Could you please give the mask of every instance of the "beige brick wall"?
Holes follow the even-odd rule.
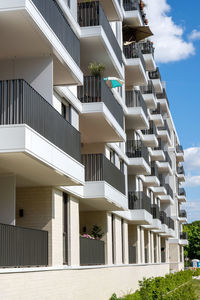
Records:
[[[63,270],[20,273],[0,274],[0,299],[3,300],[66,300],[108,300],[115,291],[119,295],[132,291],[138,288],[138,280],[141,280],[144,276],[148,277],[155,276],[162,276],[169,272],[169,265],[165,265],[129,266],[117,267],[99,268],[75,270]]]

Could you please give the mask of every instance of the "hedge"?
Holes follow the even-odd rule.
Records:
[[[187,283],[191,280],[193,276],[200,276],[200,268],[195,270],[190,270],[182,271],[175,273],[168,274],[164,277],[158,277],[146,279],[145,277],[142,281],[139,281],[139,289],[134,294],[128,295],[122,298],[117,298],[116,294],[113,294],[110,300],[156,300],[154,299],[163,300],[170,300],[174,299],[179,300],[185,299],[190,300],[194,300],[198,299],[195,294],[194,287],[190,284]]]

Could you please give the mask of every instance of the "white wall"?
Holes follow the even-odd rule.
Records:
[[[16,181],[15,176],[1,176],[0,179],[0,223],[6,224],[15,225],[16,213],[16,207],[15,209],[16,203]]]
[[[50,103],[52,104],[53,86],[53,61],[52,57],[36,57],[32,58],[14,59],[0,61],[0,80],[7,79],[24,79],[40,94]]]

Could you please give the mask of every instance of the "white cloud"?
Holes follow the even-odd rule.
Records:
[[[189,36],[189,40],[193,41],[196,40],[200,40],[200,31],[198,31],[195,29],[194,29]]]
[[[200,204],[199,206],[200,201],[189,201],[184,204],[182,204],[182,209],[186,209],[187,213],[187,217],[189,222],[191,222],[195,220],[199,220],[200,216]]]
[[[191,171],[198,171],[198,169],[200,173],[200,147],[192,147],[185,150],[184,149],[185,161],[185,169],[190,172]]]
[[[165,63],[177,61],[188,58],[191,55],[195,54],[195,49],[191,41],[189,42],[184,40],[183,36],[184,30],[180,25],[175,24],[172,18],[169,14],[171,7],[168,5],[167,0],[145,0],[146,4],[147,4],[146,11],[149,22],[150,27],[154,35],[151,40],[154,42],[156,50],[155,51],[155,58],[158,62]]]
[[[182,185],[185,187],[195,187],[200,186],[200,176],[196,176],[188,175],[186,177],[186,182]]]

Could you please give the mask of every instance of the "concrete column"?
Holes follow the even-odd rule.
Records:
[[[140,264],[141,262],[141,239],[140,230],[140,226],[137,226],[137,236],[136,251],[136,260],[137,264]]]
[[[168,239],[166,239],[165,242],[166,256],[166,263],[169,263],[169,246]]]
[[[69,249],[68,247],[69,255],[69,265],[73,266],[77,266],[80,265],[80,247],[79,228],[79,203],[78,199],[74,198],[75,197],[70,196],[69,201]]]
[[[148,261],[148,263],[151,263],[152,262],[151,257],[152,257],[151,254],[151,233],[152,232],[148,231],[148,244],[147,249],[148,253],[147,251]]]
[[[151,263],[154,263],[154,236],[152,231],[151,233],[151,238],[150,236],[151,242]]]
[[[161,238],[158,234],[158,263],[161,263]]]
[[[156,263],[159,263],[159,237],[156,233]]]
[[[12,225],[15,225],[16,217],[16,180],[15,176],[10,175],[12,176],[0,176],[0,223]]]
[[[108,213],[107,216],[107,225],[106,242],[106,264],[111,265],[113,262],[112,255],[113,257],[112,240],[112,217],[111,213]]]
[[[145,250],[144,235],[144,230],[141,226],[140,231],[141,241],[140,246],[141,244],[141,263],[144,264],[145,262]]]
[[[128,246],[129,248],[128,239],[128,225],[127,221],[124,220],[123,223],[123,260],[124,264],[128,264],[129,262],[129,253]]]
[[[115,264],[122,264],[122,240],[121,233],[122,235],[121,228],[121,218],[115,215],[114,218],[114,260]]]

